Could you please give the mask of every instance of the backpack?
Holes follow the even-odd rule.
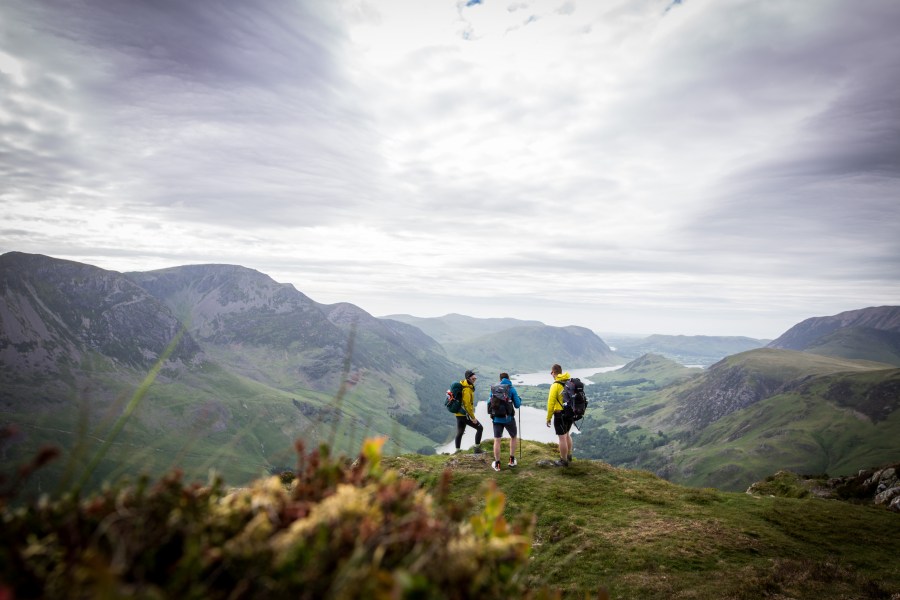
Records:
[[[576,421],[584,416],[587,405],[587,399],[584,392],[584,386],[579,378],[569,378],[563,385],[563,411]]]
[[[514,416],[515,410],[510,391],[510,384],[504,384],[495,384],[491,386],[491,397],[488,406],[488,414],[493,418],[504,418]]]
[[[456,381],[451,384],[450,389],[447,390],[446,394],[445,405],[448,411],[455,414],[463,411],[462,400],[462,386],[460,382]]]

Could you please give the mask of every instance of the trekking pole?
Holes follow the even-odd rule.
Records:
[[[520,405],[519,412],[519,460],[522,461],[522,448],[524,444],[524,440],[522,428],[522,422],[521,418],[522,414],[521,406]]]

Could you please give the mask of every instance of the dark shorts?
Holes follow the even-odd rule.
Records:
[[[555,412],[553,416],[553,422],[555,433],[558,435],[563,435],[568,434],[574,422],[561,411],[559,412]]]
[[[508,431],[511,438],[517,438],[517,428],[515,420],[511,419],[508,423],[501,423],[493,422],[493,426],[494,438],[501,438],[503,434],[504,428]]]

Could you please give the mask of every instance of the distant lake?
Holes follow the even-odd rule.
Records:
[[[513,384],[534,386],[542,384],[551,384],[554,379],[550,376],[549,368],[544,371],[535,373],[511,374],[510,379]],[[571,376],[580,378],[585,384],[592,383],[587,377],[598,373],[614,371],[620,369],[623,365],[615,365],[617,366],[594,367],[574,369],[568,371]]]

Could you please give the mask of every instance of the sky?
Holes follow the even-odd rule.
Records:
[[[510,317],[619,333],[747,336],[771,340],[804,319],[873,306],[900,304],[900,2],[893,0],[603,0],[222,0],[211,2],[172,0],[4,0],[0,5],[0,252],[38,253],[118,271],[142,271],[191,264],[236,264],[256,269],[322,303],[350,302],[375,315]]]

